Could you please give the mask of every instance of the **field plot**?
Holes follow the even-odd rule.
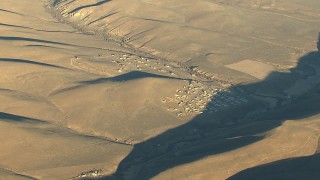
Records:
[[[258,79],[262,80],[268,77],[268,75],[272,73],[274,70],[274,68],[270,65],[265,64],[260,62],[249,60],[245,60],[232,64],[227,65],[226,67],[248,74]]]

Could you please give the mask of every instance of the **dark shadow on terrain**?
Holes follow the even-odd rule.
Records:
[[[318,38],[319,36],[317,43],[317,48],[320,53],[320,33],[319,31],[319,35]]]
[[[60,49],[65,49],[63,48],[51,46],[41,45],[35,45],[29,44],[31,45],[25,45],[25,47],[38,47],[47,48]]]
[[[28,60],[20,59],[2,58],[0,58],[0,62],[4,62],[17,63],[23,63],[25,64],[36,65],[50,67],[64,69],[69,69],[67,68],[55,65],[44,63],[32,61]]]
[[[32,30],[34,29],[29,27],[16,25],[8,24],[0,23],[0,26],[12,27],[19,28],[28,29]]]
[[[38,180],[34,178],[33,177],[21,174],[8,169],[2,168],[0,168],[0,174],[3,173],[8,174],[10,176],[15,176],[20,177],[19,179],[21,178],[26,180],[30,179],[28,180]]]
[[[62,43],[58,42],[45,40],[29,38],[19,37],[12,37],[0,36],[0,42],[1,40],[14,41],[21,41],[34,42],[43,43],[59,45],[70,46],[74,47],[89,48],[94,49],[109,50],[109,49],[100,48],[96,47],[85,46],[75,45],[66,43]]]
[[[113,12],[105,15],[89,23],[88,26],[94,23],[107,18],[119,13],[118,10],[117,12]]]
[[[0,9],[0,11],[9,13],[23,16],[23,14],[11,11],[3,9]]]
[[[285,180],[304,180],[302,179],[310,180],[314,180],[319,179],[320,175],[320,154],[316,154],[314,155],[305,157],[293,158],[278,161],[264,165],[259,166],[245,170],[227,179],[230,180],[257,180],[255,179],[264,180],[278,179]]]
[[[15,25],[9,24],[0,23],[0,26],[12,27],[26,29],[37,31],[42,32],[57,33],[77,33],[77,31],[56,31],[46,30],[36,29],[24,26]]]
[[[55,44],[60,45],[75,46],[70,44],[57,42],[44,40],[30,38],[18,37],[10,37],[0,36],[0,40],[16,41],[22,41],[37,42],[42,43]]]
[[[161,20],[148,18],[136,17],[134,17],[134,18],[147,21],[155,22],[169,24],[175,24],[177,23],[173,22]]]
[[[71,129],[57,126],[46,121],[29,117],[21,116],[8,113],[0,112],[0,122],[3,121],[3,122],[16,123],[22,124],[22,123],[26,124],[39,125],[43,124],[44,125],[50,125],[50,127],[41,129],[37,129],[37,131],[49,132],[50,133],[54,132],[59,134],[62,133],[68,133],[76,135],[80,137],[88,138],[93,139],[102,140],[108,143],[112,142],[110,141],[105,139],[97,136],[84,134],[78,132]],[[127,145],[128,147],[128,145],[124,143],[118,142],[118,144]],[[55,127],[59,127],[60,130],[55,129]],[[1,166],[0,169],[1,171]]]
[[[222,91],[212,98],[203,113],[197,116],[192,120],[185,124],[167,131],[159,135],[144,142],[136,144],[131,152],[120,164],[115,174],[101,179],[150,179],[155,176],[164,171],[179,165],[196,161],[206,157],[206,156],[219,154],[243,147],[263,139],[265,133],[281,125],[287,119],[297,120],[315,115],[320,113],[320,84],[317,84],[310,89],[298,96],[290,96],[282,91],[295,84],[296,80],[307,80],[306,78],[310,76],[320,78],[320,74],[316,72],[320,70],[320,52],[310,52],[301,58],[297,66],[288,72],[273,72],[264,80],[258,83],[237,85],[230,88],[228,92]],[[240,94],[240,97],[245,97],[247,102],[234,106],[227,103],[227,108],[221,108],[214,103],[221,97],[232,97],[232,94]],[[278,102],[276,107],[271,107],[268,103],[252,98],[252,93],[260,97],[269,96],[274,97]],[[220,109],[213,113],[210,109]],[[127,78],[125,77],[115,79],[122,80]]]
[[[98,6],[106,3],[112,0],[102,0],[94,4],[84,5],[86,6],[81,6],[71,11],[70,12],[70,13],[74,13],[82,9],[92,7]]]
[[[176,78],[168,76],[164,76],[150,73],[138,71],[132,71],[118,76],[107,78],[102,78],[86,81],[79,82],[79,85],[74,86],[62,89],[59,90],[51,93],[50,96],[54,95],[71,90],[87,86],[87,85],[100,84],[108,82],[124,82],[128,81],[141,79],[146,78],[161,78],[177,80],[186,80],[190,81],[190,79],[186,79]]]
[[[2,119],[7,120],[20,122],[25,121],[30,121],[45,122],[40,120],[34,119],[32,119],[27,117],[15,115],[7,113],[1,112],[0,113],[0,119]]]
[[[83,84],[97,84],[106,82],[110,81],[113,82],[122,82],[134,80],[145,78],[163,78],[167,79],[184,80],[190,80],[188,79],[176,78],[174,77],[166,76],[155,74],[139,71],[132,71],[118,76],[107,78],[101,78],[89,81],[80,82]]]
[[[55,6],[65,1],[66,0],[53,0],[53,1],[52,5]],[[76,1],[78,0],[73,0],[68,2],[64,5],[66,5],[71,4]]]
[[[291,158],[270,163],[247,169],[244,170],[227,179],[234,180],[250,180],[259,179],[263,180],[276,179],[290,180],[311,179],[309,180],[316,179],[320,179],[320,156],[319,152],[315,154],[310,156],[305,157]],[[310,100],[309,100],[314,106],[308,106],[311,116],[311,112],[316,112],[319,107],[319,103],[318,103],[320,99],[313,96],[309,96]],[[297,116],[299,111],[298,107],[297,107],[292,110],[291,117]],[[319,34],[319,38],[317,43],[318,55],[319,56],[320,52],[320,32]],[[319,85],[314,89],[319,95],[320,91],[320,86]],[[319,151],[319,143],[318,145],[318,151]],[[320,58],[318,56],[318,60],[320,60]],[[311,54],[315,56],[316,54]],[[317,58],[313,57],[311,58]],[[299,100],[302,101],[302,99]]]

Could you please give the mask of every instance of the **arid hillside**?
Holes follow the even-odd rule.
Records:
[[[60,17],[81,29],[98,33],[109,38],[114,38],[137,50],[144,51],[162,58],[183,62],[190,66],[199,66],[208,72],[228,76],[226,78],[233,78],[222,72],[230,71],[223,66],[243,60],[249,60],[260,61],[274,65],[280,65],[283,69],[295,66],[298,58],[308,52],[315,50],[315,44],[319,30],[320,18],[319,12],[320,2],[313,0],[302,1],[258,0],[231,1],[207,0],[188,1],[182,0],[167,1],[147,0],[135,0],[129,1],[123,0],[101,1],[91,0],[61,1],[57,0],[55,4],[56,11]]]
[[[160,1],[152,0],[1,0],[0,6],[0,142],[0,179],[12,180],[29,179],[53,180],[70,179],[183,179],[286,179],[320,179],[319,171],[320,89],[320,2],[313,0],[247,0],[239,1],[199,0],[195,1],[169,0]]]

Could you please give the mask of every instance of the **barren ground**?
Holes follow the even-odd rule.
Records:
[[[43,0],[1,0],[0,6],[0,142],[0,179],[79,179],[83,178],[114,179],[247,179],[302,178],[319,179],[319,148],[320,108],[320,56],[317,47],[320,48],[320,2],[313,0],[300,1],[296,0],[251,0],[237,1],[201,0],[197,1],[113,0],[55,0],[51,2]]]

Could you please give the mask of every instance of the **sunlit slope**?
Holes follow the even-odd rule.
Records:
[[[22,1],[0,2],[0,14],[1,18],[0,31],[0,64],[1,68],[0,73],[0,129],[1,138],[0,173],[0,179],[65,179],[74,177],[83,172],[97,168],[110,173],[114,171],[121,160],[131,150],[130,146],[109,141],[103,138],[82,134],[71,129],[66,126],[64,110],[57,106],[49,97],[52,92],[72,86],[81,81],[87,81],[103,77],[77,69],[71,63],[71,59],[78,55],[89,55],[94,56],[103,52],[125,54],[126,50],[115,45],[107,43],[103,40],[76,31],[66,25],[59,23],[47,13],[41,1]]]
[[[76,30],[67,25],[58,22],[47,12],[42,1],[31,1],[20,0],[9,2],[0,2],[0,21],[0,67],[0,129],[1,138],[0,173],[0,179],[65,179],[74,177],[83,172],[95,169],[101,169],[105,175],[115,171],[120,161],[130,152],[133,144],[157,135],[169,128],[185,123],[189,118],[179,118],[173,113],[169,113],[165,107],[161,106],[161,100],[167,96],[175,94],[176,90],[186,84],[186,80],[176,77],[155,72],[132,72],[133,70],[118,72],[118,66],[112,62],[120,57],[127,56],[133,53],[117,45],[109,43],[102,39]],[[85,61],[77,57],[91,57]],[[100,58],[98,63],[89,59]]]
[[[180,80],[172,80],[164,78],[150,78],[147,73],[146,77],[125,81],[121,81],[116,82],[106,79],[102,79],[94,81],[84,82],[77,87],[70,88],[54,94],[50,97],[60,108],[64,110],[67,115],[66,122],[70,128],[89,133],[94,134],[112,139],[116,141],[127,143],[133,143],[145,140],[159,133],[168,128],[184,123],[186,120],[181,120],[174,114],[168,112],[166,108],[161,106],[161,100],[167,96],[174,94],[177,89],[185,83]]]
[[[226,65],[243,60],[258,60],[283,67],[294,66],[298,57],[311,50],[315,49],[314,43],[318,33],[320,3],[310,0],[301,2],[297,1],[279,1],[275,0],[257,1],[187,1],[179,0],[171,1],[137,0],[129,1],[123,0],[101,1],[90,0],[80,1],[55,1],[56,14],[62,13],[64,19],[79,28],[94,32],[115,38],[137,49],[165,58],[178,60],[189,65],[197,65],[210,72],[217,72]]]
[[[319,126],[317,113],[319,95],[318,88],[320,71],[316,44],[319,28],[319,3],[315,1],[208,1],[100,0],[69,0],[53,1],[54,9],[47,8],[48,2],[41,0],[0,1],[0,179],[68,179],[98,170],[100,176],[113,174],[121,163],[125,171],[118,173],[132,179],[142,179],[146,177],[162,179],[211,179],[225,179],[247,168],[288,158],[314,155],[318,146]],[[109,42],[110,38],[118,41],[121,45]],[[95,33],[106,38],[94,36]]]
[[[36,177],[43,178],[43,175],[59,178],[65,178],[71,175],[71,172],[76,173],[79,169],[94,168],[96,164],[103,164],[108,163],[108,168],[113,168],[109,164],[114,164],[114,169],[121,158],[121,154],[127,153],[130,147],[124,148],[126,146],[105,141],[105,140],[79,134],[71,130],[61,128],[37,119],[31,119],[24,117],[5,113],[1,113],[1,141],[5,142],[1,147],[1,163],[9,169],[27,174],[37,174]],[[59,170],[59,173],[55,174],[54,169]],[[98,144],[102,148],[95,148]]]

